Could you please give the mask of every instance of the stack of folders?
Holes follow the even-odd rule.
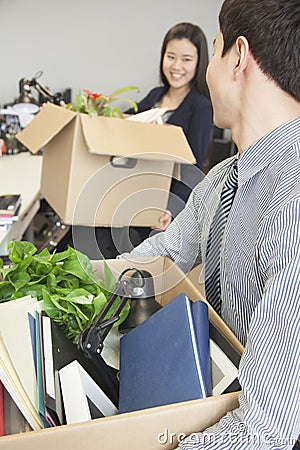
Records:
[[[63,333],[60,327],[43,312],[43,303],[29,296],[0,304],[0,380],[33,430],[68,423],[80,422],[93,418],[116,414],[118,399],[115,391],[115,387],[111,385],[111,378],[107,375],[110,368],[102,360],[95,362],[87,357]]]
[[[240,356],[226,340],[209,321],[207,304],[202,301],[193,302],[182,292],[167,305],[121,338],[120,355],[120,378],[119,411],[121,413],[202,398],[223,393],[230,386],[234,389],[233,384],[237,376],[239,360]]]
[[[21,411],[31,428],[35,430],[43,428],[42,420],[38,413],[37,383],[32,343],[31,333],[29,323],[29,317],[34,317],[37,311],[41,310],[43,305],[34,298],[28,296],[18,299],[0,304],[0,379],[13,400]]]
[[[41,358],[44,365],[42,372],[40,393],[39,412],[42,417],[52,425],[81,422],[95,418],[117,414],[118,399],[107,372],[110,368],[100,359],[96,362],[92,359],[86,357],[81,350],[66,337],[59,326],[51,319],[42,312],[39,318],[42,347]]]

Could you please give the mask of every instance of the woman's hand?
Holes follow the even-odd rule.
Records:
[[[67,105],[66,104],[64,101],[60,101],[60,104],[57,106],[60,106],[66,108]],[[43,102],[40,106],[40,109],[44,107],[44,105],[51,103],[52,104],[50,101],[45,101],[47,102]]]
[[[155,226],[152,226],[151,229],[156,230],[165,231],[166,229],[170,224],[172,220],[172,215],[170,211],[168,210],[166,210],[159,220],[159,225]]]

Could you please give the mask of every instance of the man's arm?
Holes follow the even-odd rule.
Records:
[[[202,256],[206,250],[206,242],[210,225],[219,201],[219,197],[222,186],[232,163],[234,156],[223,161],[211,169],[201,182],[194,188],[189,198],[185,207],[176,217],[164,232],[156,234],[147,239],[129,253],[124,253],[118,257],[135,259],[136,258],[158,256],[165,256],[171,259],[180,267],[183,272],[187,273],[195,266],[202,262]]]
[[[190,271],[193,267],[201,262],[201,251],[200,247],[203,219],[201,219],[203,211],[201,197],[202,188],[199,184],[192,193],[187,204],[184,209],[172,222],[165,231],[155,234],[141,243],[129,253],[124,253],[118,257],[132,259],[146,257],[164,256],[171,259],[186,273]]]
[[[252,316],[245,351],[240,364],[239,379],[242,389],[240,397],[240,408],[228,413],[219,423],[201,433],[192,435],[180,444],[179,449],[224,449],[271,450],[292,449],[300,431],[300,323],[299,319],[300,305],[300,278],[299,274],[300,260],[300,200],[292,202],[283,209],[273,223],[268,223],[268,236],[259,247],[260,251],[258,263],[264,278],[263,295]]]

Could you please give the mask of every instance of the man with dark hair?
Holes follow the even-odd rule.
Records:
[[[220,13],[219,20],[224,42],[224,47],[222,53],[223,56],[232,48],[238,36],[242,35],[246,37],[251,51],[255,58],[256,63],[265,75],[277,83],[281,89],[299,101],[300,99],[300,59],[299,55],[300,39],[299,31],[300,13],[300,4],[296,1],[282,0],[275,1],[271,0],[262,2],[242,0],[238,2],[234,0],[227,0],[223,5]]]
[[[186,207],[164,232],[148,239],[126,256],[131,258],[162,255],[171,258],[186,272],[199,263],[204,263],[206,296],[245,347],[239,370],[239,379],[242,390],[239,399],[240,407],[224,416],[218,423],[201,433],[194,433],[179,444],[180,449],[277,449],[293,449],[300,431],[300,165],[300,0],[225,0],[219,15],[220,31],[214,43],[214,54],[207,71],[207,79],[213,105],[215,124],[221,128],[230,128],[239,153],[215,166],[192,192]]]

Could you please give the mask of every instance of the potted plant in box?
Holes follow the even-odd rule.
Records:
[[[76,96],[76,100],[74,104],[70,103],[65,106],[73,111],[88,114],[92,116],[96,115],[99,116],[113,117],[117,116],[122,118],[123,114],[119,107],[115,103],[119,101],[124,101],[129,104],[133,108],[136,113],[138,109],[136,102],[128,98],[123,98],[118,96],[123,93],[135,90],[138,90],[138,88],[134,86],[126,86],[115,91],[109,95],[105,95],[101,93],[96,93],[86,89],[81,90]]]

